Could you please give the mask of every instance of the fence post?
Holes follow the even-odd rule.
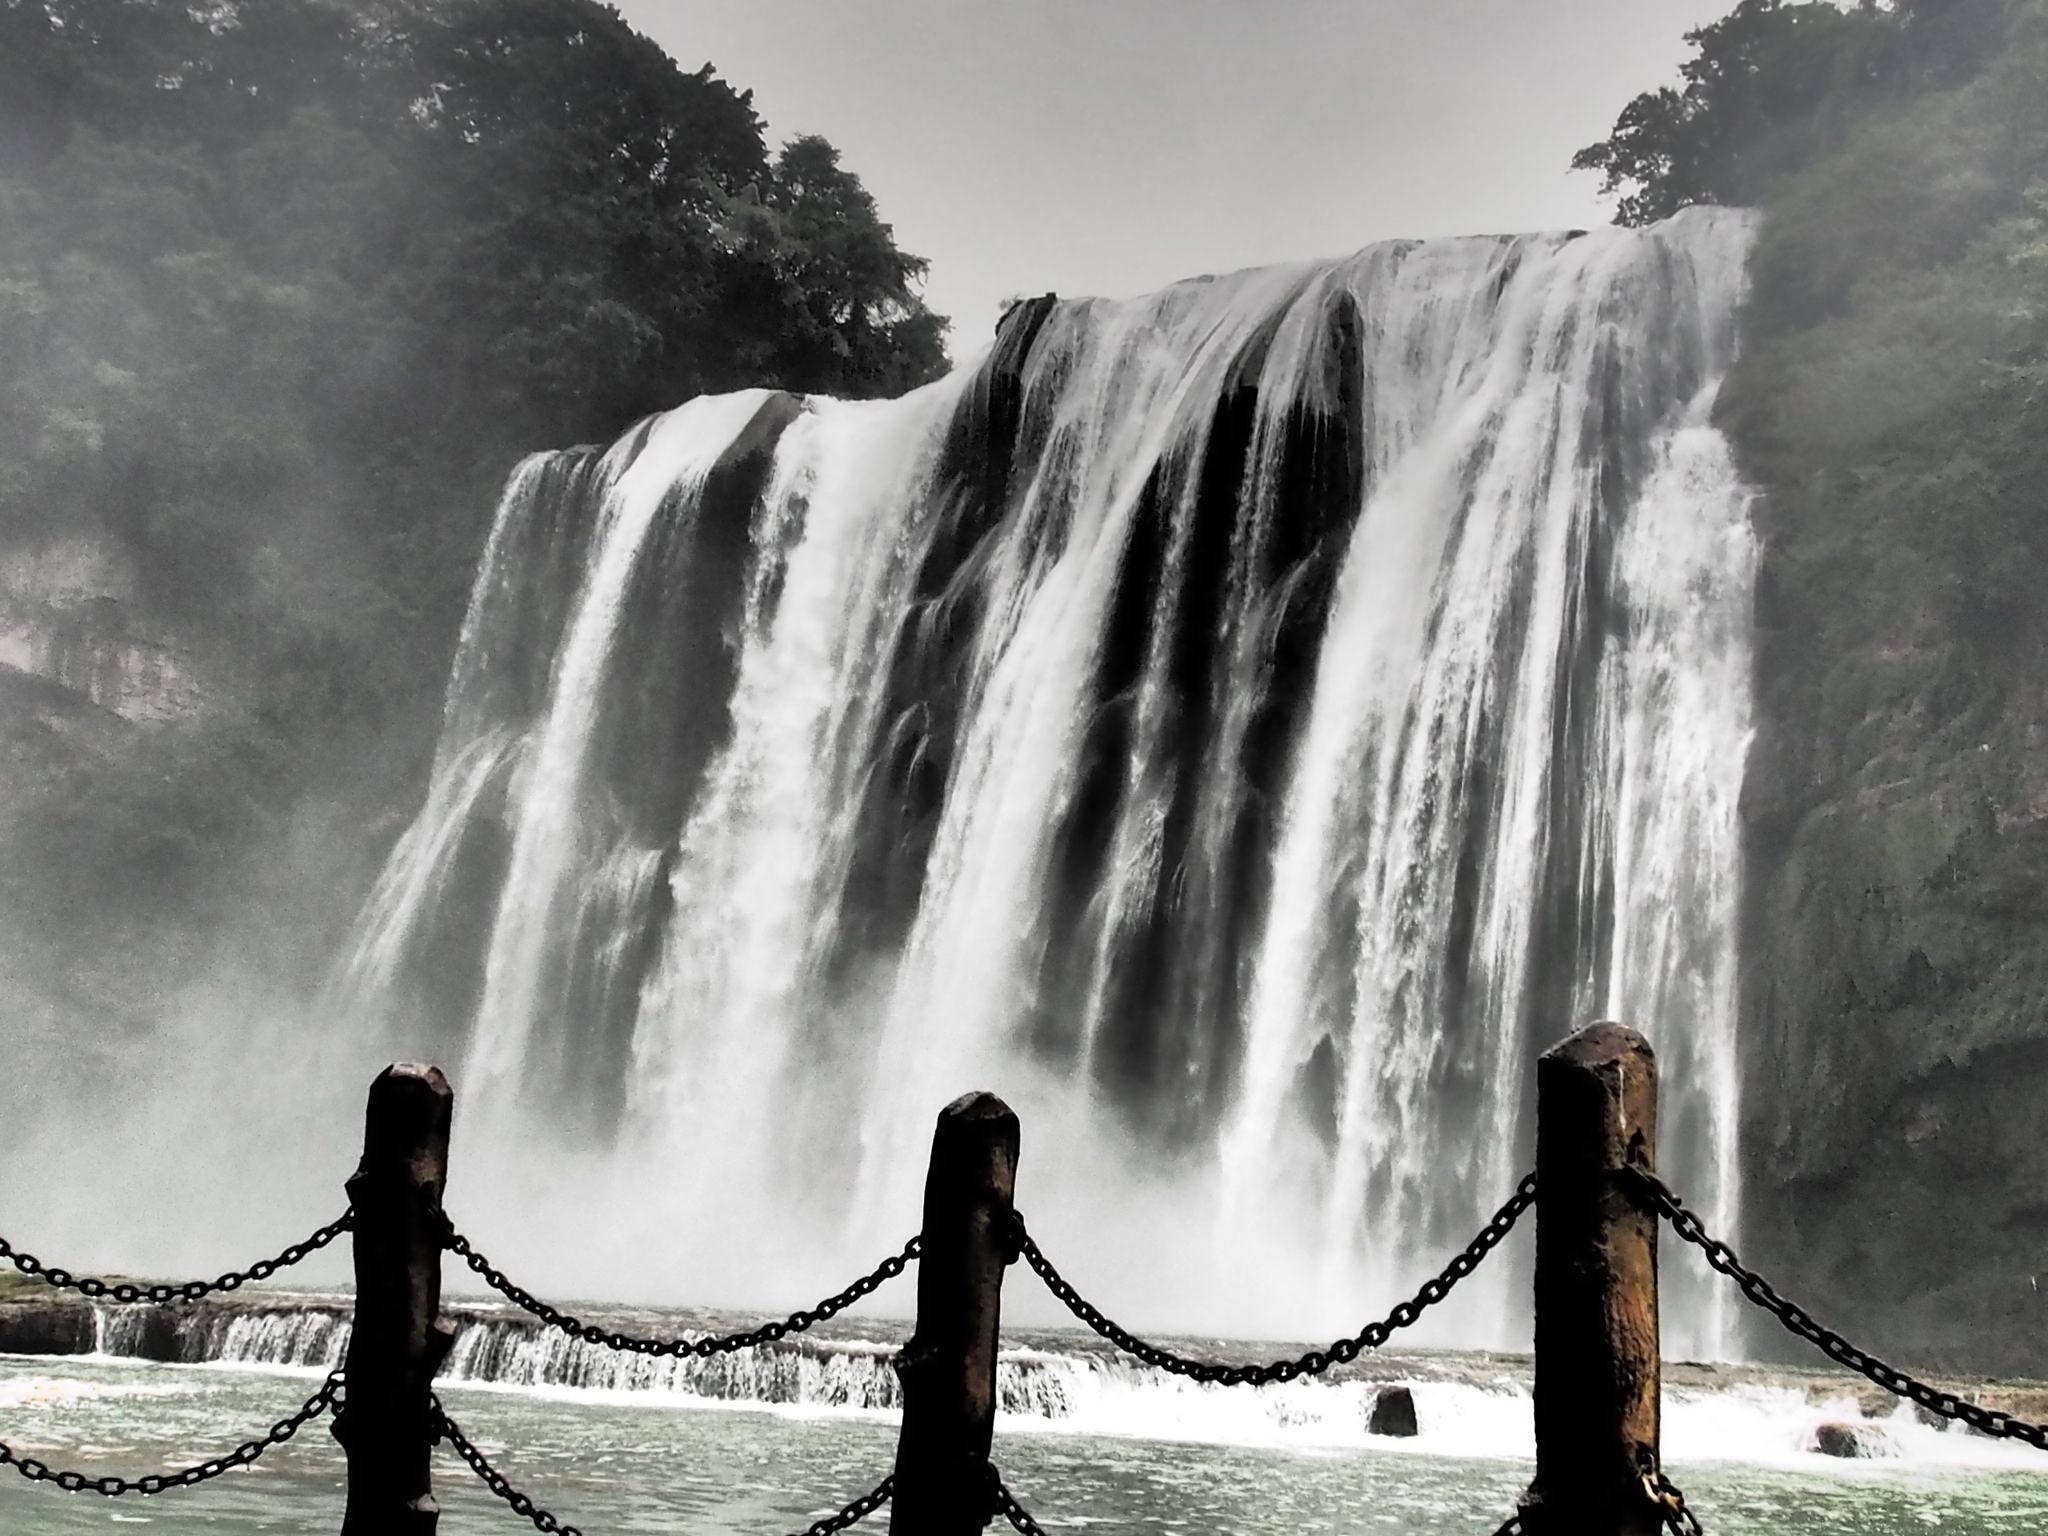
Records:
[[[1654,1167],[1657,1087],[1655,1058],[1644,1036],[1620,1024],[1597,1022],[1542,1055],[1537,1065],[1537,1228],[1534,1403],[1537,1457],[1536,1476],[1521,1504],[1522,1528],[1532,1536],[1657,1536],[1663,1522],[1644,1485],[1660,1468],[1660,1358],[1655,1214],[1616,1174],[1631,1162]]]
[[[347,1400],[332,1429],[346,1451],[348,1489],[342,1536],[434,1536],[440,1509],[431,1492],[431,1456],[435,1433],[429,1401],[432,1380],[453,1336],[439,1318],[444,1222],[442,1206],[454,1094],[437,1067],[398,1062],[384,1070],[370,1086],[362,1162],[346,1185],[354,1213],[353,1241],[356,1288],[354,1320],[345,1362]]]
[[[986,1470],[992,1441],[1002,1277],[1014,1250],[1009,1233],[1020,1130],[1017,1116],[996,1095],[976,1091],[949,1104],[938,1116],[925,1192],[914,1333],[894,1361],[903,1386],[904,1412],[895,1465],[889,1530],[896,1536],[959,1536],[984,1529],[993,1510]]]

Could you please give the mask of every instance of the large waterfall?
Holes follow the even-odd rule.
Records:
[[[760,392],[690,401],[609,447],[537,455],[511,478],[474,588],[431,787],[364,914],[347,992],[395,1047],[449,1059],[462,1101],[457,1190],[634,1216],[630,1232],[594,1219],[568,1255],[503,1225],[498,1246],[586,1292],[637,1258],[668,1293],[820,1290],[912,1229],[932,1115],[966,1087],[1001,1091],[1024,1118],[1019,1204],[1081,1288],[1138,1322],[1306,1336],[1376,1316],[1474,1232],[1530,1159],[1532,1059],[1579,1021],[1617,1015],[1650,1035],[1664,1063],[1663,1165],[1718,1230],[1736,1217],[1736,801],[1749,734],[1752,547],[1746,494],[1708,413],[1731,352],[1750,220],[1697,209],[1653,229],[1380,244],[1348,259],[1188,281],[1134,302],[1029,300],[1010,309],[987,353],[905,399],[862,404]],[[1437,1340],[1526,1346],[1525,1272],[1497,1263],[1471,1281]],[[1666,1302],[1671,1348],[1715,1350],[1723,1321],[1681,1290]]]

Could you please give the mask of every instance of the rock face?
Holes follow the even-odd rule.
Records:
[[[1845,1459],[1880,1459],[1898,1456],[1899,1452],[1882,1425],[1865,1422],[1833,1421],[1822,1423],[1816,1430],[1813,1449],[1820,1454]]]
[[[215,690],[204,679],[191,653],[173,635],[142,620],[135,601],[136,582],[128,561],[103,542],[68,537],[38,546],[0,551],[0,667],[47,680],[124,719],[143,722],[183,718],[206,708]]]
[[[1766,595],[1759,657],[1761,718],[1745,791],[1747,866],[1742,1017],[1744,1212],[1737,1246],[1780,1290],[1865,1347],[1904,1368],[2048,1375],[2048,1140],[2039,1131],[2048,1091],[2048,691],[2015,677],[1964,731],[1931,726],[1928,701],[1910,690],[1911,656],[1838,655],[1816,680],[1822,659],[1802,643],[1812,621],[1774,611]],[[1756,1312],[1748,1342],[1769,1359],[1814,1358]]]
[[[31,1355],[81,1355],[93,1352],[96,1336],[94,1312],[90,1304],[77,1298],[53,1293],[47,1297],[30,1297],[0,1303],[0,1353]]]
[[[1392,1386],[1379,1389],[1373,1400],[1366,1430],[1370,1435],[1394,1437],[1414,1437],[1419,1433],[1415,1402],[1411,1389],[1405,1386]]]

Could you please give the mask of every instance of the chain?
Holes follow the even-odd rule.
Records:
[[[305,1239],[287,1246],[275,1257],[258,1261],[244,1270],[227,1272],[210,1281],[140,1285],[129,1282],[114,1282],[91,1276],[76,1276],[64,1268],[48,1265],[32,1254],[18,1250],[0,1236],[0,1258],[11,1262],[16,1269],[60,1289],[71,1289],[90,1299],[106,1298],[124,1304],[147,1302],[159,1305],[200,1300],[210,1294],[233,1292],[248,1282],[265,1280],[282,1268],[292,1267],[353,1227],[354,1214],[352,1208]]]
[[[495,1469],[442,1407],[437,1396],[430,1395],[430,1403],[437,1422],[437,1439],[446,1440],[475,1474],[493,1494],[508,1504],[512,1510],[542,1532],[558,1533],[562,1536],[585,1536],[579,1528],[564,1522],[513,1487],[505,1477]]]
[[[1712,1268],[1735,1281],[1752,1302],[1774,1315],[1785,1328],[1817,1346],[1831,1358],[1895,1394],[1907,1398],[1945,1418],[1960,1421],[1988,1435],[2019,1440],[2048,1451],[2048,1426],[2031,1423],[1968,1401],[1919,1380],[1863,1350],[1819,1323],[1803,1308],[1779,1295],[1765,1279],[1743,1265],[1731,1246],[1707,1234],[1700,1220],[1655,1173],[1633,1166],[1628,1170],[1681,1239],[1701,1249]]]
[[[292,1415],[275,1423],[264,1436],[245,1442],[226,1454],[174,1472],[146,1475],[133,1480],[111,1475],[92,1478],[73,1470],[54,1470],[35,1458],[23,1456],[0,1442],[0,1465],[12,1466],[21,1476],[33,1482],[50,1482],[67,1492],[91,1491],[107,1497],[135,1494],[152,1495],[174,1488],[194,1486],[255,1462],[269,1447],[291,1440],[301,1427],[341,1402],[343,1383],[342,1372],[330,1373],[319,1390]]]
[[[1644,1491],[1657,1509],[1667,1529],[1681,1536],[1703,1536],[1702,1525],[1688,1506],[1682,1492],[1660,1468],[1643,1476]]]
[[[850,1503],[837,1512],[812,1523],[800,1536],[831,1536],[856,1524],[889,1500],[893,1493],[893,1474],[884,1479],[871,1491]]]
[[[996,1465],[990,1462],[987,1467],[993,1511],[1003,1516],[1015,1531],[1024,1536],[1046,1536],[1045,1531],[1021,1504],[1004,1482]]]
[[[1003,1480],[997,1467],[990,1462],[987,1467],[994,1513],[1001,1515],[1020,1536],[1048,1536],[1044,1529],[1021,1504]],[[1513,1515],[1494,1532],[1492,1536],[1521,1536],[1520,1515]],[[1696,1521],[1687,1536],[1701,1536]]]
[[[1703,1536],[1703,1530],[1697,1518],[1687,1506],[1683,1494],[1661,1470],[1643,1475],[1644,1492],[1656,1508],[1663,1524],[1679,1536]],[[1493,1536],[1522,1536],[1524,1529],[1519,1511],[1498,1526]]]
[[[438,1423],[437,1438],[447,1440],[488,1489],[538,1530],[560,1536],[585,1536],[578,1527],[568,1524],[513,1487],[464,1434],[454,1420],[447,1415],[436,1396],[429,1398]],[[884,1478],[878,1486],[833,1514],[813,1523],[800,1536],[830,1536],[857,1523],[889,1500],[893,1489],[893,1476]]]
[[[1014,1216],[1018,1252],[1074,1316],[1122,1350],[1155,1367],[1200,1382],[1231,1386],[1289,1381],[1300,1375],[1316,1375],[1339,1363],[1349,1363],[1365,1350],[1381,1347],[1394,1333],[1413,1324],[1426,1309],[1442,1301],[1460,1280],[1471,1274],[1504,1238],[1535,1199],[1536,1183],[1533,1173],[1522,1180],[1511,1197],[1439,1274],[1426,1281],[1412,1299],[1397,1304],[1384,1320],[1367,1324],[1359,1333],[1293,1359],[1253,1365],[1219,1365],[1200,1362],[1173,1353],[1131,1334],[1082,1297],[1051,1263],[1025,1229],[1021,1215]]]
[[[898,1251],[844,1289],[811,1307],[740,1334],[664,1340],[638,1337],[589,1324],[546,1303],[506,1277],[458,1231],[451,1227],[445,1244],[491,1287],[543,1322],[574,1337],[618,1351],[651,1356],[708,1357],[776,1341],[792,1333],[800,1333],[831,1317],[903,1272],[909,1262],[918,1257],[922,1239],[914,1236]]]

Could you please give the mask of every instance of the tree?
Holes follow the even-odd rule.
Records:
[[[1742,0],[1726,18],[1685,35],[1696,55],[1681,66],[1682,88],[1663,87],[1637,96],[1623,109],[1609,138],[1579,150],[1571,166],[1601,173],[1603,194],[1618,194],[1617,223],[1648,224],[1695,203],[1745,205],[1760,202],[1775,183],[1842,142],[1848,126],[1877,105],[1895,104],[1915,91],[1965,78],[1995,49],[2010,12],[2009,0],[1907,0],[1886,9],[1867,0],[1849,11],[1823,0]]]

